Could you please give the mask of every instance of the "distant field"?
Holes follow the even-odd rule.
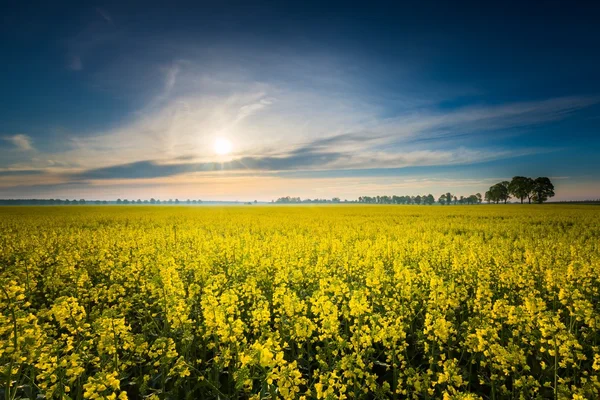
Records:
[[[148,398],[152,399],[249,398],[448,398],[465,399],[600,398],[600,213],[595,206],[554,204],[498,206],[334,206],[162,207],[158,206],[0,207],[0,394],[6,398]]]

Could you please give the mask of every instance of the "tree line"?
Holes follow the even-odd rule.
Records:
[[[514,176],[511,181],[502,181],[491,186],[484,196],[479,193],[463,196],[458,196],[449,192],[443,194],[438,197],[437,202],[442,205],[468,205],[481,204],[484,200],[490,203],[507,203],[510,198],[519,199],[522,205],[526,198],[528,202],[543,203],[555,195],[554,186],[548,177],[539,177],[535,179],[521,176]],[[426,205],[432,205],[436,203],[435,197],[431,194],[426,195],[406,196],[389,195],[371,196],[361,196],[356,200],[341,200],[338,196],[331,199],[304,199],[288,196],[279,198],[271,203],[284,204],[317,203],[317,204],[342,203]],[[202,200],[182,200],[176,199],[162,200],[152,198],[148,200],[138,200],[119,199],[115,201],[97,200],[93,201],[79,200],[41,199],[22,199],[0,200],[0,205],[48,205],[123,204],[202,204]]]
[[[555,195],[553,183],[546,177],[531,178],[519,176],[514,176],[511,181],[503,181],[491,186],[483,197],[480,192],[466,196],[453,194],[449,192],[440,195],[436,201],[441,205],[471,205],[480,204],[484,201],[491,203],[507,203],[509,199],[514,198],[519,199],[522,204],[526,198],[530,202],[543,203]],[[271,202],[279,204],[324,203],[346,203],[379,204],[424,205],[432,205],[436,203],[435,197],[431,194],[414,196],[410,195],[400,196],[395,195],[361,196],[356,200],[341,200],[337,197],[330,199],[302,199],[298,197],[281,197]]]
[[[121,205],[152,204],[202,204],[202,200],[192,200],[190,199],[181,201],[177,199],[161,200],[157,199],[143,200],[139,199],[135,200],[121,199],[120,198],[115,201],[113,200],[95,200],[75,199],[71,200],[67,199],[64,200],[60,199],[12,199],[0,200],[0,205],[87,205],[100,205],[117,204]]]
[[[137,201],[133,200],[130,201],[126,199],[120,200],[122,199],[116,199],[116,204],[202,204],[202,200],[192,200],[188,199],[184,201],[180,201],[179,199],[174,199],[176,200],[171,199],[162,201],[158,199],[151,198],[150,200],[143,200],[138,199]]]
[[[368,196],[363,196],[358,198],[358,203],[373,204],[385,204],[428,205],[432,205],[436,203],[435,197],[431,194],[426,195],[406,196],[376,196],[372,197]],[[479,193],[467,196],[458,196],[448,192],[438,197],[437,202],[442,205],[461,204],[476,204],[481,203],[482,199],[481,194]]]
[[[347,203],[350,201],[346,200],[342,201],[337,197],[330,199],[309,199],[311,198],[302,199],[299,197],[293,197],[288,196],[284,197],[281,197],[271,203],[284,204],[289,204],[312,203],[320,204],[335,203]]]
[[[489,203],[493,202],[497,204],[501,202],[505,203],[512,197],[520,200],[522,205],[527,198],[529,205],[533,201],[540,204],[546,201],[555,195],[554,186],[548,177],[539,177],[535,179],[521,176],[514,176],[511,181],[503,181],[491,186],[485,194],[485,200]]]
[[[356,200],[341,200],[337,197],[330,199],[303,199],[299,197],[292,197],[288,196],[279,198],[271,203],[281,204],[324,203],[350,203],[373,204],[390,204],[413,205],[432,205],[436,203],[435,197],[431,194],[419,195],[413,196],[409,195],[403,196],[392,195],[368,196],[361,196]],[[477,204],[482,202],[482,197],[480,193],[475,194],[468,196],[457,196],[450,193],[445,193],[438,198],[437,202],[444,205],[457,204]]]

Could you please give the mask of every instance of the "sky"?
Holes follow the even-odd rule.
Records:
[[[479,2],[408,1],[404,2],[218,1],[183,2],[36,2],[5,7],[1,18],[0,109],[0,198],[135,199],[271,200],[284,196],[354,199],[364,195],[471,194],[486,191],[492,184],[516,176],[549,176],[556,187],[556,200],[600,199],[600,3],[583,1]]]

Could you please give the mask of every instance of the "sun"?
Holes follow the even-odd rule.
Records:
[[[214,145],[214,150],[216,154],[221,155],[225,155],[229,154],[232,150],[232,144],[230,140],[226,138],[222,137],[220,137],[215,140]]]

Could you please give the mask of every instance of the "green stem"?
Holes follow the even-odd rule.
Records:
[[[12,302],[8,293],[4,287],[1,288],[4,293],[10,306],[10,310],[12,318],[13,326],[13,354],[10,361],[8,374],[7,378],[6,385],[5,399],[8,400],[14,397],[14,396],[11,396],[11,387],[12,371],[14,363],[15,355],[18,349],[18,329],[15,311]],[[16,387],[15,389],[15,394],[16,396]]]

